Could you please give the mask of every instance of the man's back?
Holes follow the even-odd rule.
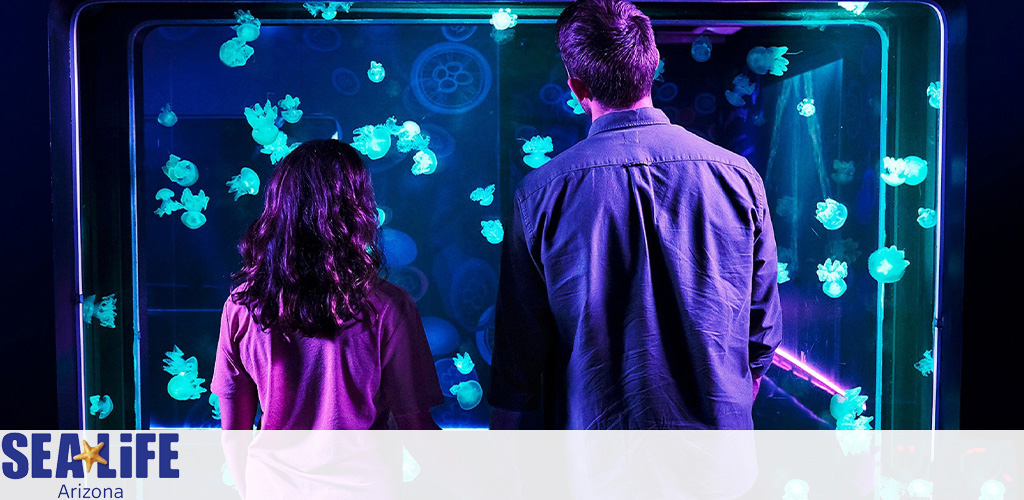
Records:
[[[524,411],[539,403],[542,372],[547,426],[558,428],[751,428],[752,378],[760,378],[780,340],[776,250],[761,179],[743,158],[711,144],[668,122],[663,113],[651,107],[607,114],[595,120],[589,137],[528,176],[517,192],[502,262],[491,401],[497,407]]]

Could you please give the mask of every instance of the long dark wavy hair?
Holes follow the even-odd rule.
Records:
[[[338,140],[316,140],[304,143],[280,161],[267,186],[264,212],[248,229],[238,245],[243,267],[232,276],[238,286],[232,294],[233,301],[248,308],[257,323],[272,333],[294,334],[310,337],[334,337],[344,322],[372,313],[366,299],[379,281],[384,262],[378,239],[376,206],[370,176],[356,150]]]

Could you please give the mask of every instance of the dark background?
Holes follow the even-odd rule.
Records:
[[[1016,269],[1022,245],[1016,235],[1022,232],[1020,192],[1024,178],[1024,89],[1024,37],[1019,36],[1024,8],[1017,0],[965,0],[968,6],[967,71],[969,126],[962,397],[961,401],[962,427],[969,429],[1023,429],[1022,421],[1007,403],[1017,400],[1013,375],[1021,364],[1018,338],[1024,334],[1020,321],[1022,280]],[[0,129],[5,151],[3,193],[0,197],[5,240],[0,246],[0,302],[4,321],[0,330],[0,385],[3,389],[0,407],[0,429],[57,429],[57,417],[50,176],[47,29],[48,0],[7,0],[0,20],[0,81],[4,102]]]

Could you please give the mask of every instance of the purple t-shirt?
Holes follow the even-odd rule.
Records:
[[[420,317],[414,302],[404,290],[384,281],[367,298],[378,313],[376,321],[348,321],[334,338],[328,339],[276,334],[272,335],[257,324],[246,308],[228,299],[224,306],[211,391],[221,397],[230,398],[246,391],[255,391],[263,410],[262,429],[328,430],[341,429],[387,429],[389,414],[402,415],[423,411],[444,402]]]

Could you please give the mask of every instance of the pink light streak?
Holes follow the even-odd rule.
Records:
[[[815,379],[813,384],[833,394],[845,394],[845,389],[841,388],[837,383],[829,379],[810,366],[800,360],[795,356],[779,346],[775,351],[777,355],[783,358],[784,362],[780,363],[776,362],[779,367],[785,369],[792,369],[792,366],[787,367],[786,364],[790,364],[794,365]]]

